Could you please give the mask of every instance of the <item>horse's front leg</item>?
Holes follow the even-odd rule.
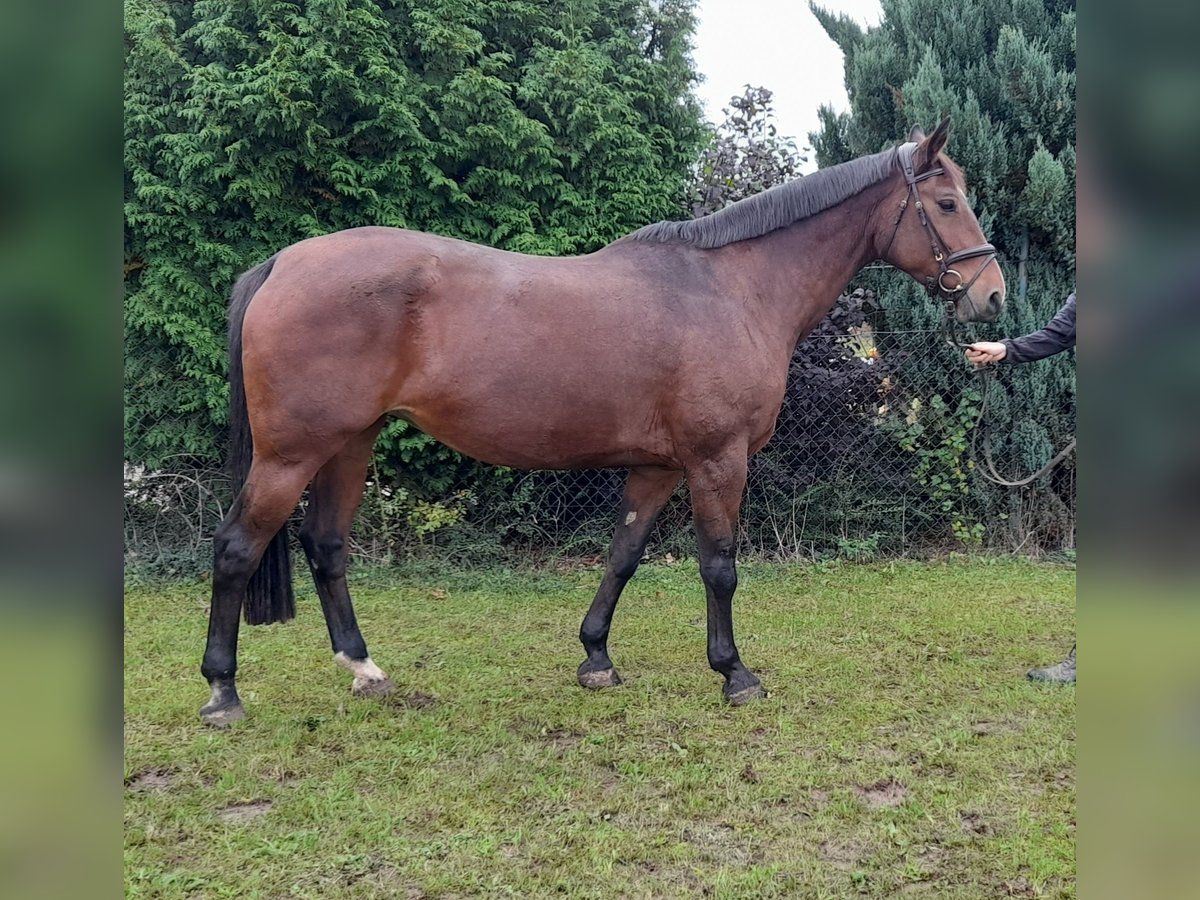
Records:
[[[656,520],[681,478],[680,471],[651,467],[640,467],[631,470],[628,477],[605,572],[600,586],[580,629],[580,638],[588,657],[578,668],[578,681],[583,687],[596,689],[618,685],[621,680],[608,654],[607,641],[616,604],[624,587],[636,570]]]
[[[732,616],[732,599],[737,586],[735,531],[747,472],[747,458],[744,450],[736,450],[688,469],[687,475],[699,548],[701,576],[705,586],[707,603],[707,653],[710,666],[725,678],[723,694],[731,704],[740,705],[767,695],[759,680],[742,662],[734,638]]]

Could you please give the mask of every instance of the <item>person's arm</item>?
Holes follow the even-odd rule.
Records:
[[[1011,363],[1021,363],[1039,360],[1059,353],[1074,347],[1076,343],[1076,297],[1073,291],[1064,305],[1046,327],[1037,332],[1017,338],[1005,339],[1001,342],[1006,346],[1007,351],[1004,356],[1004,361]]]
[[[966,349],[965,354],[968,360],[976,365],[984,365],[1001,361],[1021,363],[1042,359],[1075,346],[1075,292],[1072,292],[1063,306],[1049,324],[1040,331],[1013,339],[1008,339],[998,342],[975,342]]]

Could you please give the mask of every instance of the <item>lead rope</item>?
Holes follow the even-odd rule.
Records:
[[[981,455],[985,466],[979,473],[987,480],[998,485],[1008,487],[1023,487],[1046,475],[1071,454],[1076,448],[1077,439],[1073,437],[1052,459],[1031,475],[1018,480],[1008,480],[998,472],[994,461],[991,443],[991,426],[985,419],[988,403],[988,383],[996,377],[995,369],[987,366],[977,368],[975,373],[980,381],[981,405],[972,430],[971,452],[972,458],[977,460]],[[956,352],[971,346],[958,340],[952,305],[946,311],[942,325],[942,336]],[[982,433],[982,454],[976,449]]]

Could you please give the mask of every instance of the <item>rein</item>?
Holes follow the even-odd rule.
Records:
[[[996,370],[990,366],[976,368],[975,373],[980,382],[981,405],[972,430],[971,453],[973,458],[983,457],[984,468],[979,473],[987,480],[998,485],[1008,487],[1023,487],[1046,475],[1071,454],[1076,448],[1077,439],[1073,437],[1053,458],[1031,475],[1018,480],[1008,480],[999,473],[995,464],[991,443],[991,425],[985,420],[988,404],[988,383],[996,377]],[[957,323],[953,317],[953,303],[949,301],[941,328],[942,336],[956,352],[971,346],[958,340],[956,329]],[[982,434],[982,453],[976,448]]]

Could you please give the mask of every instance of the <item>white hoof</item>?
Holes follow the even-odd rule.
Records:
[[[352,694],[356,696],[381,696],[389,693],[395,688],[394,684],[384,671],[377,666],[369,657],[361,660],[356,660],[349,657],[344,652],[338,652],[333,659],[338,666],[351,672],[354,676],[352,687]]]

